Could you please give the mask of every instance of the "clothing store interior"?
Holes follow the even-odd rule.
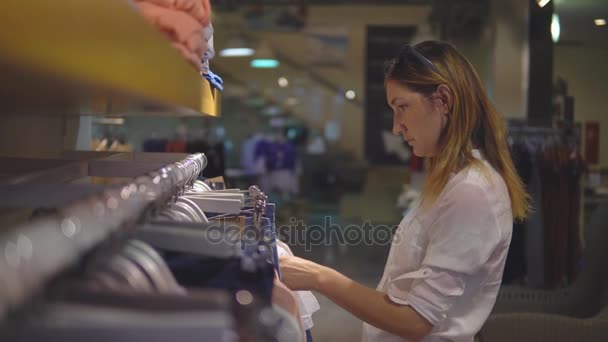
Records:
[[[525,220],[515,222],[497,300],[476,341],[608,341],[608,59],[608,0],[60,0],[39,2],[3,0],[0,9],[0,292],[0,341],[354,341],[361,340],[362,321],[315,291],[292,291],[281,282],[280,256],[290,254],[328,266],[373,289],[382,276],[395,228],[420,197],[428,163],[415,155],[401,136],[392,133],[393,113],[385,93],[384,65],[405,46],[429,40],[448,41],[471,61],[505,123],[512,160],[532,200],[532,211]]]

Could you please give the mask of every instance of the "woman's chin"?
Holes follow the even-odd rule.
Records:
[[[414,146],[412,146],[412,151],[415,156],[421,158],[425,157],[424,153]]]
[[[434,155],[429,153],[428,153],[419,149],[414,146],[413,145],[412,150],[413,154],[417,157],[422,158],[432,157]]]

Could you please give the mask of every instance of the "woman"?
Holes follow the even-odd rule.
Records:
[[[297,257],[284,257],[280,261],[285,284],[293,290],[316,290],[364,321],[363,341],[401,341],[406,340],[445,341],[472,341],[492,310],[500,285],[511,236],[513,219],[524,219],[529,209],[529,199],[517,174],[509,153],[504,124],[499,114],[489,101],[479,77],[470,62],[452,46],[444,42],[428,41],[414,46],[407,46],[387,65],[385,83],[388,103],[394,111],[393,132],[401,135],[412,147],[415,155],[428,158],[429,166],[421,200],[401,222],[395,234],[382,279],[376,291],[361,285],[334,270]]]

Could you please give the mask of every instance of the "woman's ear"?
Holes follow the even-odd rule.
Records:
[[[447,114],[451,113],[453,102],[453,94],[451,90],[447,85],[443,84],[442,84],[438,86],[437,90],[438,96],[442,103],[442,113],[445,115],[449,115]]]

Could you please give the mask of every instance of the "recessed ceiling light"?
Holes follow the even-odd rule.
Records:
[[[558,14],[554,13],[552,16],[551,27],[551,33],[553,42],[556,43],[559,41],[561,31],[560,22]]]
[[[280,65],[279,61],[275,59],[255,59],[250,62],[250,66],[253,68],[262,68],[260,69],[276,68]]]
[[[280,87],[284,88],[288,86],[289,85],[289,81],[284,77],[280,77],[277,82]]]
[[[222,50],[221,50],[219,54],[222,57],[244,57],[251,56],[254,54],[254,50],[249,48],[227,48]]]
[[[354,100],[356,96],[356,95],[355,91],[351,90],[349,90],[345,92],[345,97],[349,100]]]
[[[549,0],[537,0],[538,5],[542,8],[543,7],[549,3],[551,1]]]
[[[277,60],[273,51],[267,43],[263,42],[258,45],[256,49],[255,54],[253,58],[250,63],[250,66],[254,68],[277,68],[281,63]]]
[[[248,46],[244,39],[240,36],[234,36],[229,38],[224,49],[219,52],[220,57],[243,57],[252,56],[255,51]]]

